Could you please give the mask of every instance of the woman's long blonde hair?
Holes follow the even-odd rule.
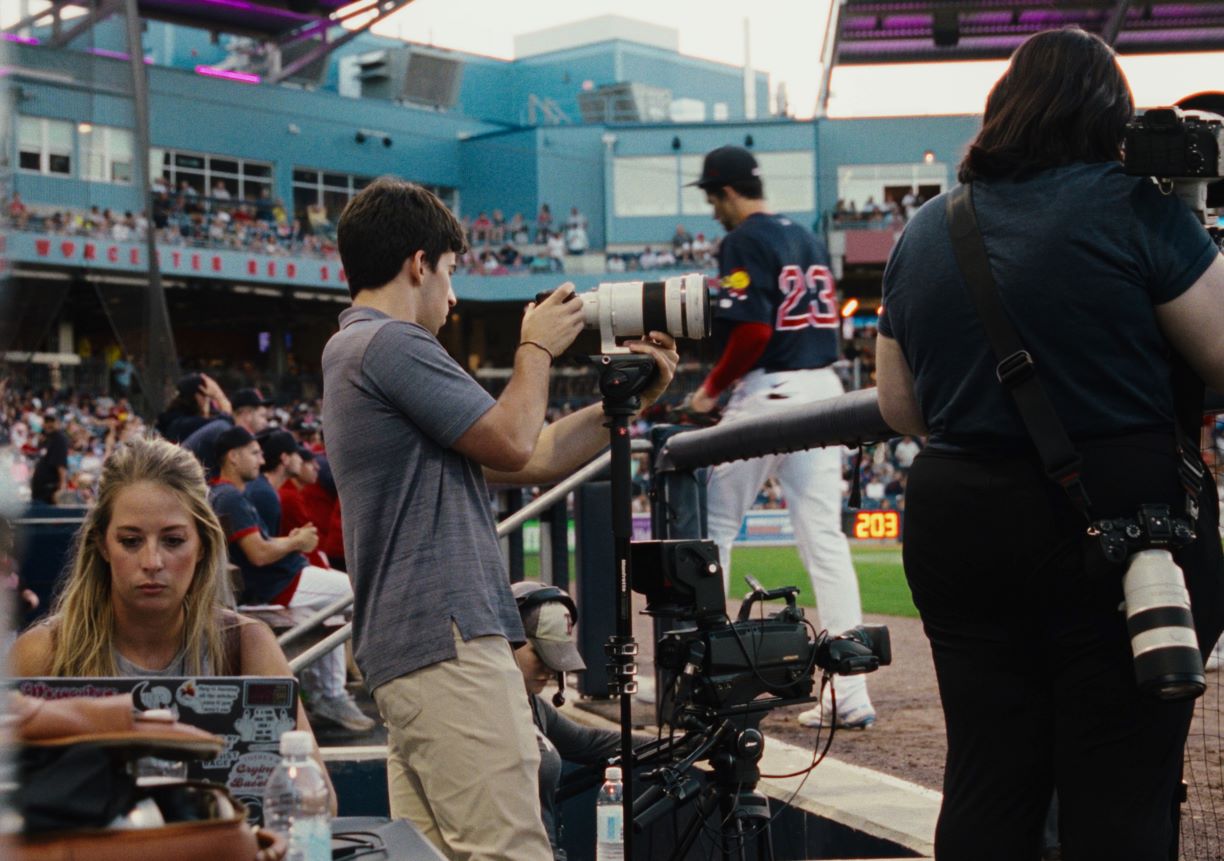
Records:
[[[95,506],[88,513],[76,536],[73,566],[54,603],[51,674],[58,676],[112,676],[118,674],[114,658],[114,613],[112,605],[110,566],[101,553],[117,495],[125,488],[141,482],[157,483],[173,492],[193,519],[200,541],[200,557],[184,600],[185,672],[195,675],[209,671],[215,674],[224,672],[227,655],[226,633],[222,630],[222,609],[233,604],[227,572],[226,540],[217,517],[209,504],[203,470],[191,452],[162,439],[144,438],[120,445],[104,463]]]

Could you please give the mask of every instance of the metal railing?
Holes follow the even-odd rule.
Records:
[[[503,538],[518,530],[529,520],[541,514],[566,499],[573,490],[609,467],[611,458],[611,453],[606,451],[551,488],[498,523],[496,536]],[[341,645],[352,637],[352,624],[349,622],[290,661],[290,668],[296,673],[336,647]],[[353,598],[340,599],[312,615],[278,638],[282,647],[308,634],[332,616],[347,609]],[[631,446],[633,451],[650,451],[652,447],[648,440],[634,440]]]

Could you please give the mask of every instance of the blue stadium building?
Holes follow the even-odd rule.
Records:
[[[270,57],[267,42],[226,23],[191,27],[153,15],[141,32],[147,86],[151,196],[146,200],[135,162],[140,151],[138,110],[122,15],[42,22],[3,34],[13,121],[5,136],[9,265],[17,326],[5,339],[6,361],[27,379],[41,379],[52,364],[73,383],[105,383],[105,352],[138,354],[152,324],[141,292],[150,281],[146,229],[155,233],[157,267],[178,357],[188,364],[249,362],[275,376],[292,366],[312,368],[348,293],[334,243],[335,223],[347,200],[374,177],[390,173],[431,187],[472,227],[476,251],[454,283],[462,305],[442,338],[470,366],[508,363],[520,304],[558,282],[558,267],[581,288],[656,265],[709,269],[710,259],[671,261],[672,239],[679,227],[705,245],[722,233],[700,191],[685,186],[698,175],[704,152],[730,142],[755,151],[772,207],[827,235],[845,293],[860,298],[864,324],[874,319],[881,267],[903,220],[902,200],[912,188],[927,197],[946,187],[976,118],[800,120],[770,112],[770,80],[761,72],[682,55],[675,30],[611,16],[517,37],[515,60],[503,60],[336,29],[326,47],[313,36],[286,43]],[[581,254],[550,252],[536,218],[546,204],[559,231],[576,210],[585,227],[588,248]]]

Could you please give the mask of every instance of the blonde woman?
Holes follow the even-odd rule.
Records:
[[[21,634],[10,654],[15,676],[146,676],[221,675],[289,676],[293,673],[268,626],[233,612],[226,567],[226,540],[210,504],[201,466],[191,453],[162,439],[139,439],[120,445],[103,466],[97,501],[78,532],[72,568],[56,599],[52,615]],[[298,728],[310,730],[304,709],[298,704]]]

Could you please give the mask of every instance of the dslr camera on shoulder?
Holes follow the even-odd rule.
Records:
[[[1123,579],[1124,607],[1131,641],[1136,681],[1141,690],[1158,698],[1171,701],[1196,698],[1205,690],[1205,676],[1184,575],[1172,556],[1172,550],[1189,545],[1196,537],[1188,520],[1171,516],[1169,505],[1143,505],[1134,518],[1097,519],[1089,528],[1089,534],[1098,539],[1102,553],[1109,562],[1128,564]]]
[[[1224,118],[1210,112],[1184,109],[1175,106],[1149,109],[1126,126],[1123,167],[1128,175],[1152,177],[1164,188],[1176,193],[1200,219],[1219,244],[1222,238],[1217,231],[1217,210],[1224,205],[1224,159]]]

